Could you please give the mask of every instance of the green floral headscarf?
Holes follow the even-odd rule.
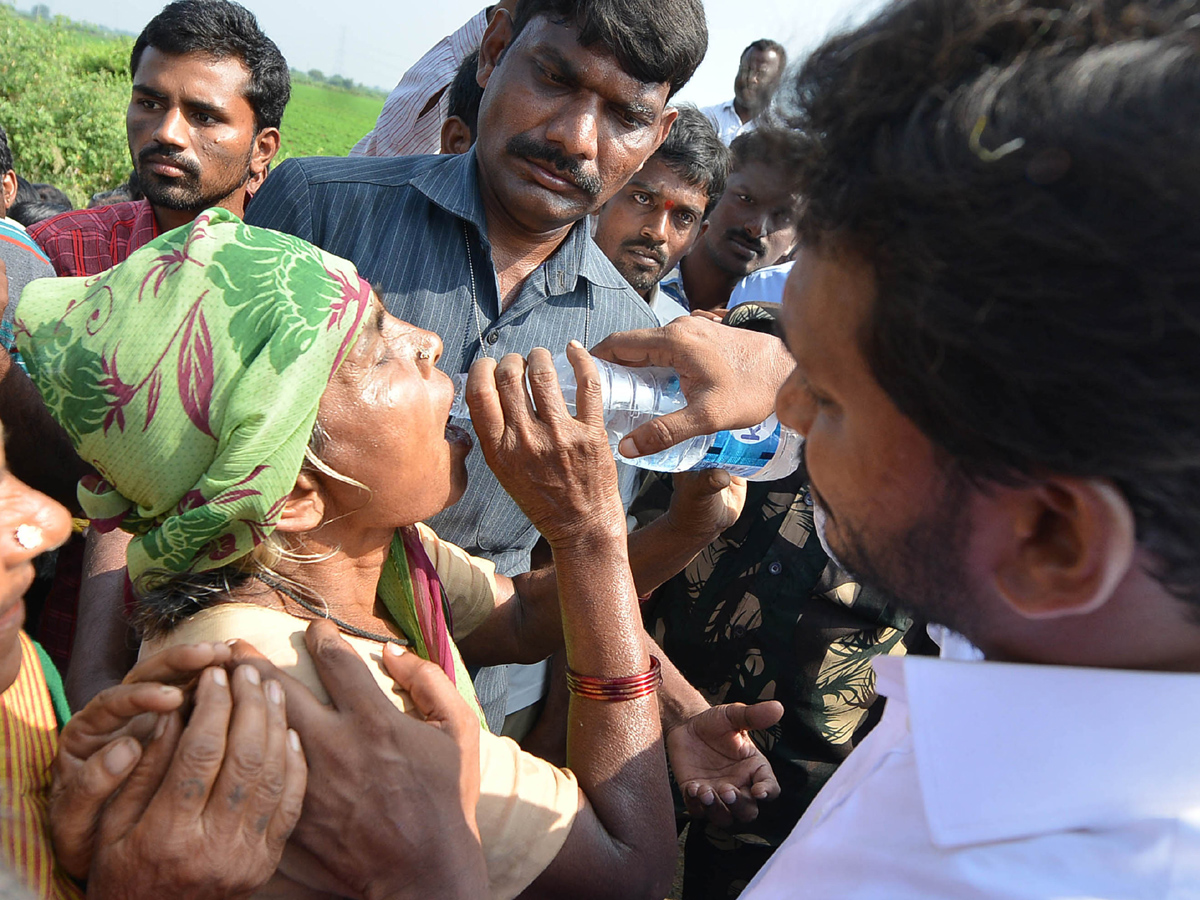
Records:
[[[113,269],[94,277],[49,279],[32,283],[18,303],[15,332],[18,346],[51,413],[63,425],[80,454],[102,477],[81,481],[78,499],[100,531],[120,527],[136,535],[128,550],[128,572],[134,584],[146,572],[179,573],[217,568],[247,554],[271,532],[297,477],[326,385],[363,326],[370,303],[370,288],[351,264],[292,236],[246,225],[226,210],[212,208],[187,225],[156,238]]]

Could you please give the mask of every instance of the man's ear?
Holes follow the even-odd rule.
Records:
[[[485,88],[493,73],[499,65],[504,54],[514,38],[514,25],[513,20],[507,9],[500,8],[496,10],[485,31],[479,50],[479,57],[477,71],[477,82],[481,88]]]
[[[660,132],[651,154],[658,149],[665,140],[678,116],[678,109],[673,107],[667,107],[664,110],[660,124]]]
[[[310,473],[303,471],[297,476],[296,484],[288,496],[276,527],[280,533],[300,534],[313,531],[321,525],[325,511],[324,500],[319,491],[317,483]]]
[[[473,144],[473,137],[470,130],[464,121],[459,116],[449,116],[443,124],[441,131],[441,139],[440,148],[442,154],[448,154],[459,155],[467,152]]]
[[[248,191],[252,194],[257,191],[266,177],[271,163],[279,151],[281,144],[281,134],[278,128],[263,128],[255,135],[250,162],[250,168],[251,176],[246,186]]]
[[[1047,619],[1088,614],[1104,606],[1133,563],[1136,547],[1134,518],[1127,500],[1112,483],[1099,479],[1055,477],[1031,487],[1009,491],[1001,506],[1006,509],[1011,523],[1012,542],[1002,550],[994,566],[994,585],[1005,601],[1021,616],[1031,619]]]
[[[18,187],[17,177],[15,170],[10,169],[4,172],[0,182],[0,216],[6,216],[9,208],[14,204]]]

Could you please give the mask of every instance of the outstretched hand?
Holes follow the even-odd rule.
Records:
[[[53,763],[50,808],[51,830],[59,863],[74,878],[85,879],[90,868],[97,828],[102,810],[112,795],[120,788],[142,755],[144,742],[152,735],[161,717],[181,708],[186,700],[183,687],[196,680],[206,667],[224,664],[230,657],[230,649],[222,643],[174,646],[140,662],[128,674],[123,683],[102,691],[70,719],[60,735],[57,755]]]
[[[779,721],[783,714],[783,706],[774,700],[748,706],[740,703],[719,705],[696,714],[667,733],[666,742],[669,761],[690,815],[723,827],[757,818],[759,801],[771,800],[779,795],[780,787],[769,763],[746,732],[767,728]]]
[[[621,441],[620,452],[628,458],[659,452],[690,437],[759,424],[773,413],[776,393],[795,365],[779,338],[757,332],[728,327],[702,316],[680,317],[664,327],[612,334],[593,349],[595,356],[625,366],[666,366],[676,370],[688,406],[640,425]]]

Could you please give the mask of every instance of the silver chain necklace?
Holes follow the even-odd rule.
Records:
[[[470,294],[481,354],[485,357],[490,358],[483,332],[478,303],[472,250],[471,249],[467,222],[462,219],[462,226],[467,257],[470,285]],[[591,347],[590,336],[590,326],[593,304],[591,283],[585,279],[586,297],[586,304],[583,343],[586,349]]]

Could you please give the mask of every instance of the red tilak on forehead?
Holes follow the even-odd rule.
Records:
[[[664,200],[664,208],[668,211],[672,210],[675,206],[674,202],[668,199],[669,200]]]

